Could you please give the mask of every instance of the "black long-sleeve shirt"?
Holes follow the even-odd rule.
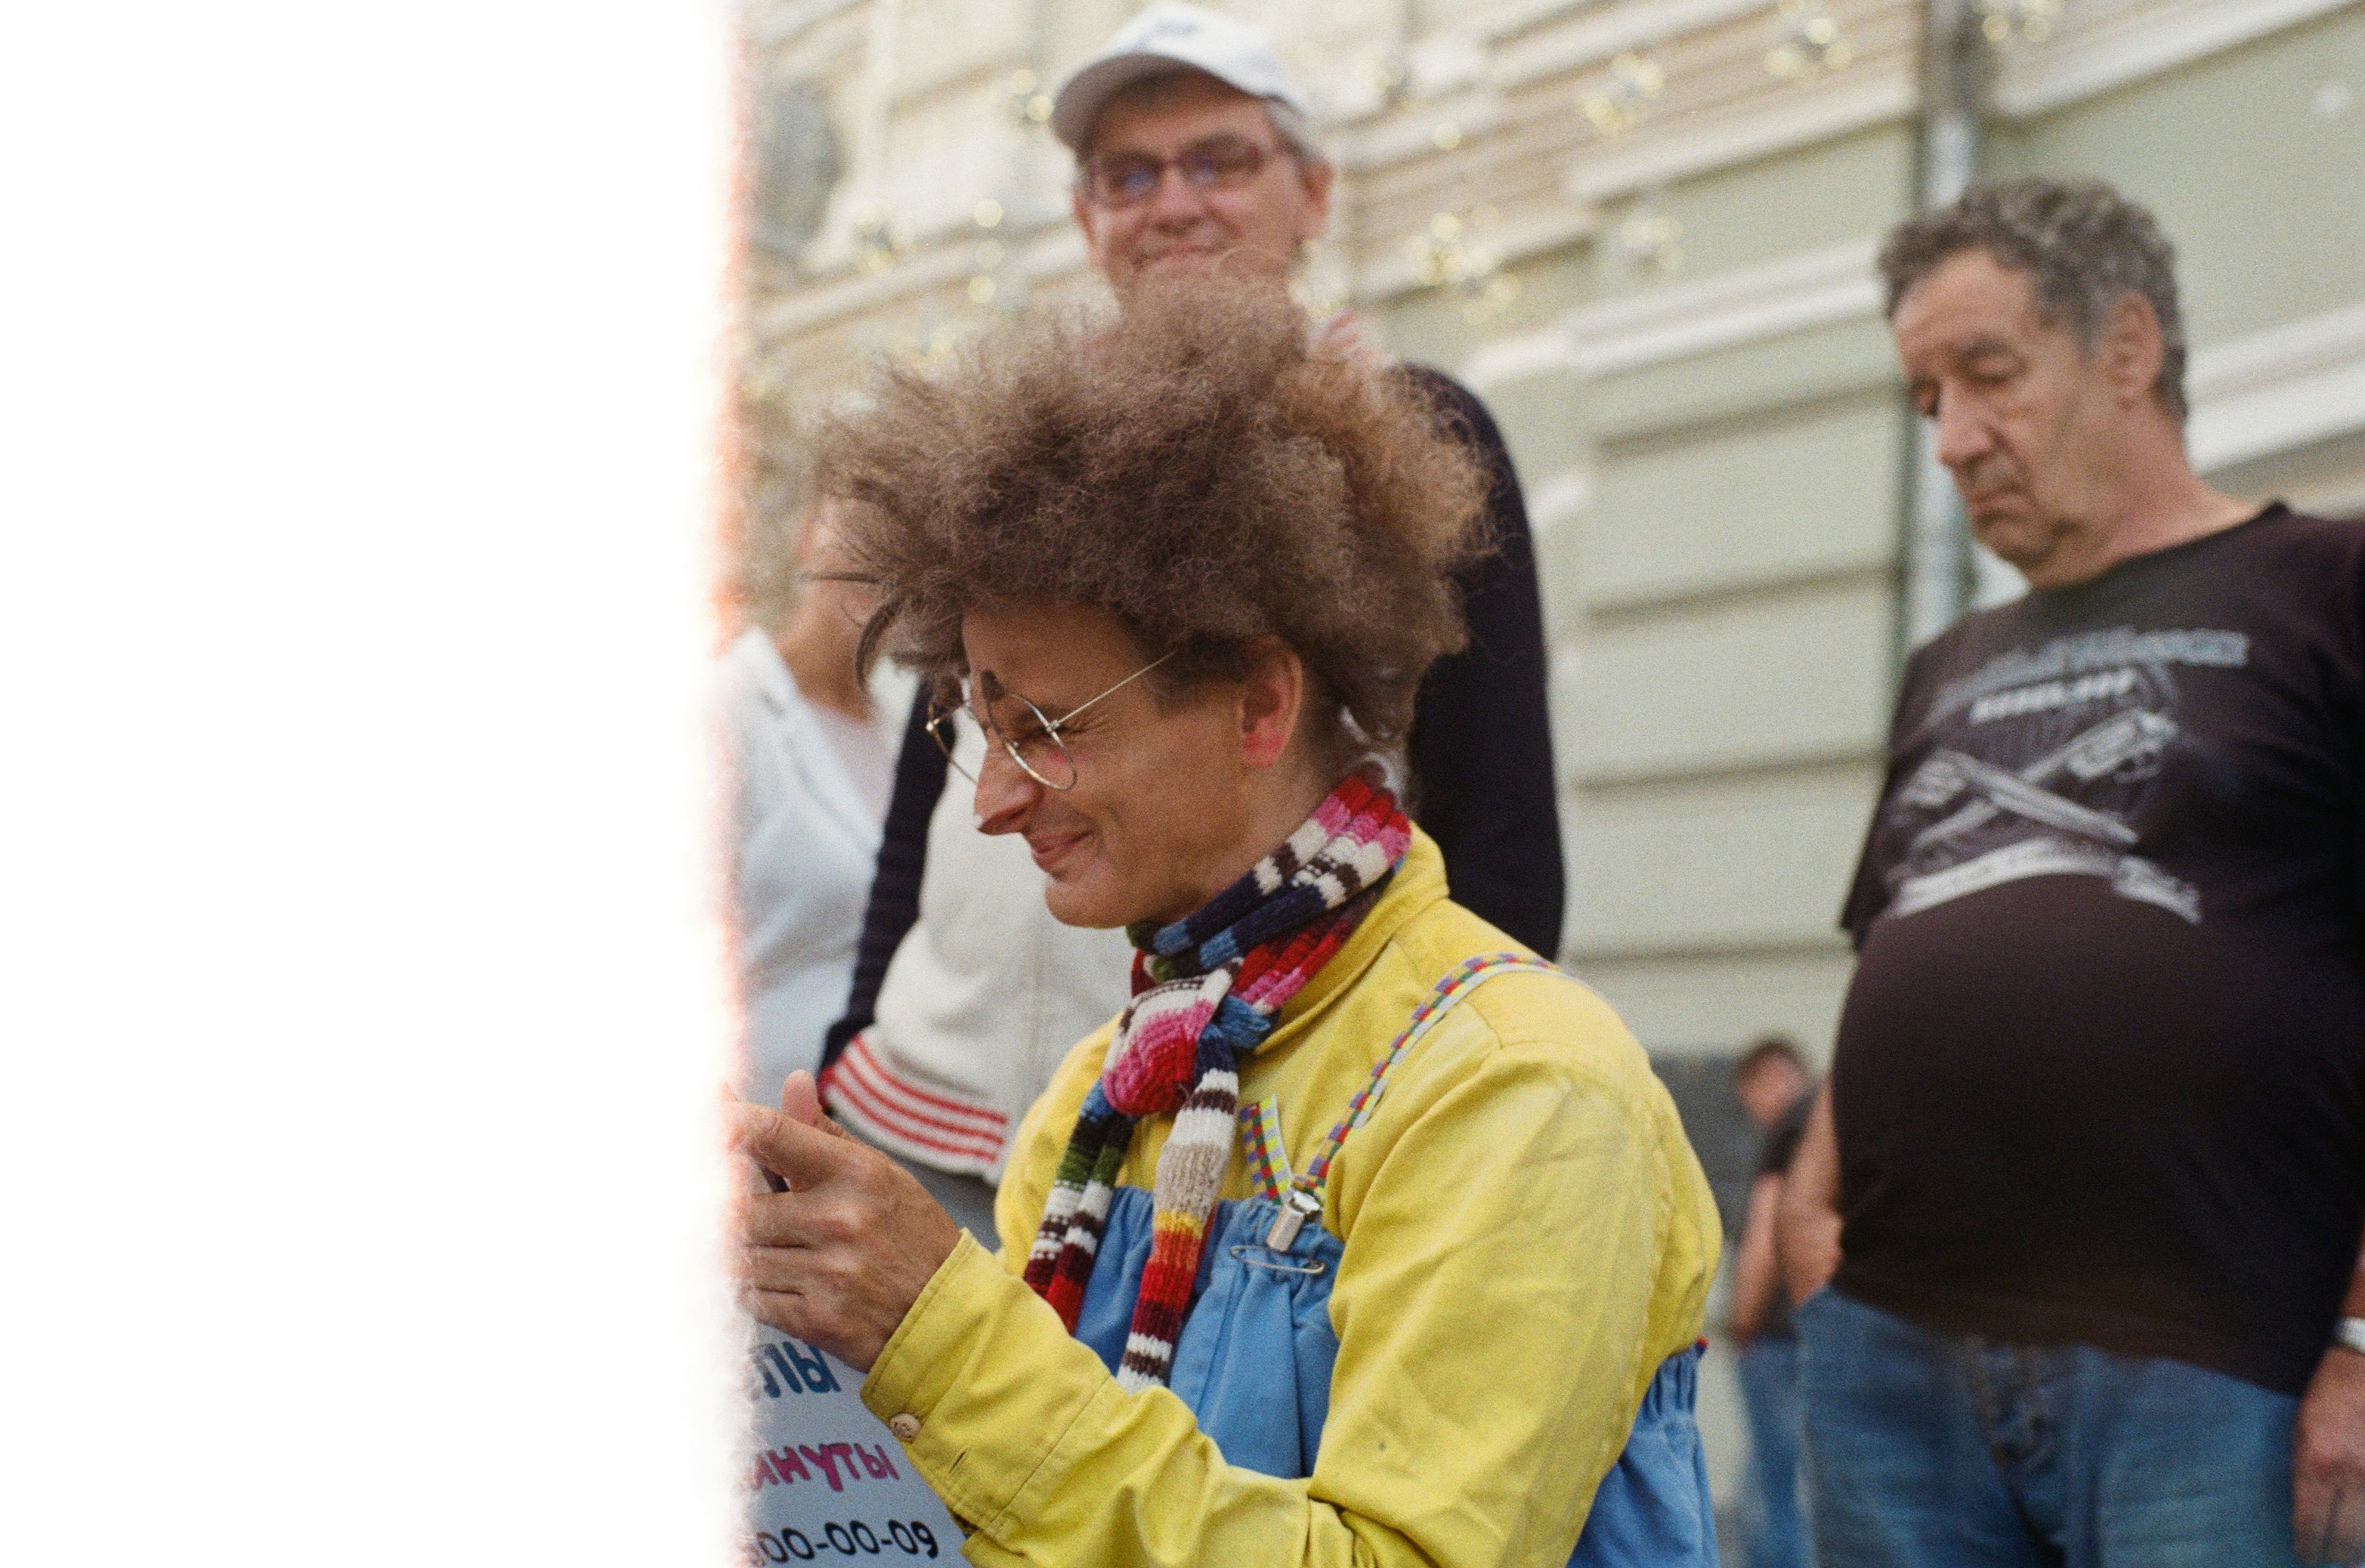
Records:
[[[1547,667],[1532,541],[1517,476],[1496,426],[1475,394],[1428,366],[1406,366],[1452,431],[1477,452],[1493,478],[1488,505],[1494,550],[1460,575],[1470,644],[1433,665],[1422,682],[1407,745],[1411,814],[1440,846],[1454,901],[1548,958],[1558,952],[1564,911],[1564,871],[1546,693]],[[833,1060],[855,1035],[873,1023],[879,990],[895,951],[917,920],[929,823],[947,779],[947,759],[925,733],[924,691],[905,729],[877,868],[866,911],[846,1014],[826,1033],[824,1060]]]
[[[1433,664],[1420,689],[1407,747],[1414,816],[1441,847],[1453,900],[1546,957],[1557,956],[1564,915],[1564,869],[1546,691],[1547,665],[1532,538],[1513,463],[1491,416],[1475,395],[1439,371],[1409,367],[1456,431],[1481,456],[1493,478],[1488,506],[1496,549],[1461,575],[1470,644]]]

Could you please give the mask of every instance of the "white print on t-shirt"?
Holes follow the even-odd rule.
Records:
[[[2199,890],[2134,851],[2141,836],[2132,824],[2154,790],[2165,757],[2181,736],[2173,665],[2238,668],[2248,662],[2248,639],[2239,633],[2197,631],[2139,633],[2122,628],[2052,640],[2034,650],[2012,649],[1942,689],[1921,729],[1935,744],[1883,805],[1883,831],[1908,838],[1889,873],[1890,913],[1903,917],[2003,883],[2041,876],[2079,875],[2102,878],[2119,896],[2160,907],[2194,924],[2202,919]]]
[[[2244,633],[2186,630],[2141,633],[2122,627],[2053,639],[2034,651],[2015,648],[1991,659],[1972,675],[1945,684],[1933,702],[1925,724],[1942,722],[1963,706],[2002,689],[2104,669],[2140,666],[2163,670],[2170,665],[2237,668],[2247,664],[2249,639]]]
[[[1970,708],[1969,722],[1976,724],[2023,713],[2051,711],[2102,698],[2123,696],[2133,689],[2136,678],[2135,670],[2124,667],[2070,681],[2055,680],[1990,694],[1978,700]]]

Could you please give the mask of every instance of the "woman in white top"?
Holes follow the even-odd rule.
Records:
[[[729,846],[740,997],[744,1012],[741,1091],[749,1098],[775,1104],[788,1072],[818,1066],[824,1032],[846,1005],[854,954],[891,780],[891,743],[877,728],[875,705],[856,672],[856,646],[869,607],[863,588],[827,577],[844,565],[825,510],[806,518],[797,546],[802,584],[793,608],[776,633],[750,627],[720,661],[720,704],[732,789]]]

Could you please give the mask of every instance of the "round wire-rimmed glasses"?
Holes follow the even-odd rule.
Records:
[[[966,678],[963,682],[963,701],[954,708],[933,702],[925,728],[954,769],[974,784],[977,777],[958,756],[957,719],[967,711],[989,738],[998,742],[1014,764],[1028,777],[1049,790],[1064,792],[1075,788],[1076,767],[1060,733],[1082,713],[1175,656],[1175,648],[1053,721],[1028,699],[1002,687],[989,671],[984,678],[993,689],[981,693],[989,703],[1008,698],[1026,711],[1017,735],[1009,734],[992,721],[990,712],[981,712],[971,704]]]

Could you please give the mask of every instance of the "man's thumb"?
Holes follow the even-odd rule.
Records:
[[[823,1123],[824,1115],[814,1078],[810,1071],[800,1070],[789,1073],[783,1084],[779,1107],[784,1114],[806,1126],[819,1127]]]
[[[783,1084],[780,1106],[782,1113],[794,1120],[840,1137],[851,1137],[846,1129],[827,1115],[821,1103],[816,1081],[812,1073],[800,1070],[789,1074]]]

